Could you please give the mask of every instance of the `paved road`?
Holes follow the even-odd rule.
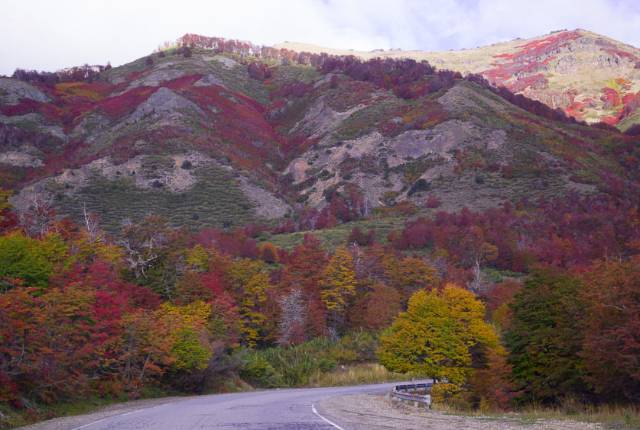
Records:
[[[336,395],[373,393],[385,393],[391,389],[392,384],[379,384],[375,385],[332,388],[288,389],[201,396],[182,399],[159,405],[135,410],[95,421],[98,417],[87,416],[71,425],[44,426],[39,428],[64,428],[70,430],[189,430],[220,429],[277,430],[326,430],[339,428],[325,420],[332,420],[331,414],[319,409],[316,414],[314,406],[322,400]]]

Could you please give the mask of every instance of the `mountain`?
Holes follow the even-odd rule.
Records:
[[[640,120],[640,49],[585,30],[578,29],[571,31],[560,31],[529,39],[520,39],[478,48],[455,51],[437,52],[391,50],[378,50],[367,52],[331,49],[312,45],[287,42],[275,47],[300,52],[320,53],[325,52],[334,55],[354,55],[362,59],[381,58],[411,58],[419,61],[424,60],[439,68],[457,71],[463,74],[481,74],[493,84],[542,102],[554,108],[561,108],[570,116],[591,123],[602,121],[617,126],[624,130]]]
[[[85,209],[100,214],[104,227],[115,232],[126,219],[138,220],[150,212],[165,216],[173,225],[197,229],[209,226],[236,227],[251,221],[281,223],[284,217],[299,228],[317,228],[366,216],[374,210],[415,212],[466,207],[482,209],[525,198],[556,197],[574,193],[630,193],[638,188],[638,139],[607,126],[595,127],[579,123],[538,102],[495,87],[478,76],[465,76],[406,59],[374,59],[367,61],[251,45],[245,42],[186,34],[175,46],[116,68],[80,67],[52,74],[20,71],[11,78],[0,78],[0,179],[3,185],[19,191],[11,202],[22,212],[52,204],[57,211],[80,220]],[[629,56],[610,70],[627,73]]]

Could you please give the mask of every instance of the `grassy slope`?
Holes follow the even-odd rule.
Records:
[[[71,198],[60,194],[57,203],[60,208],[77,220],[82,218],[83,201],[86,205],[88,210],[101,214],[101,223],[107,231],[112,232],[119,230],[122,220],[128,218],[135,222],[152,212],[165,218],[174,226],[188,226],[193,229],[197,229],[209,226],[240,226],[253,218],[252,206],[228,172],[211,167],[197,171],[198,182],[190,189],[181,193],[174,193],[163,190],[144,190],[137,188],[128,178],[111,181],[100,176],[94,176],[86,187]]]
[[[358,227],[366,233],[371,228],[375,233],[376,241],[385,243],[388,233],[403,226],[406,219],[393,217],[394,218],[374,218],[342,224],[327,229],[272,235],[263,239],[272,243],[281,248],[290,249],[302,243],[305,234],[311,233],[318,237],[322,243],[323,247],[328,250],[333,250],[338,246],[347,244],[347,240],[353,228]]]

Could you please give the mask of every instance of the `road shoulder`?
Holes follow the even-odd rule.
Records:
[[[439,412],[392,404],[386,396],[378,395],[357,394],[330,397],[318,403],[316,407],[319,413],[331,420],[350,430],[387,430],[391,428],[402,430],[421,430],[427,428],[434,430],[550,430],[599,430],[604,428],[598,424],[560,420],[548,420],[523,423],[519,418],[499,417],[485,417],[450,415]]]

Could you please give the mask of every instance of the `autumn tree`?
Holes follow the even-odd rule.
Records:
[[[182,305],[188,304],[198,300],[207,301],[211,301],[213,297],[213,291],[204,284],[202,274],[191,270],[186,272],[178,279],[176,283],[173,302]]]
[[[278,251],[276,247],[268,242],[261,245],[259,249],[260,254],[260,258],[264,261],[269,264],[276,264],[279,260]]]
[[[264,327],[265,328],[266,317],[263,311],[263,307],[267,299],[267,292],[271,287],[268,270],[265,263],[259,260],[239,259],[232,263],[227,274],[231,290],[238,304],[240,313],[242,320],[242,339],[248,346],[253,347],[265,337]]]
[[[519,292],[522,287],[522,283],[509,279],[502,282],[492,285],[483,296],[486,301],[487,313],[493,323],[502,330],[508,330],[512,316],[511,304],[513,303],[515,295]]]
[[[319,241],[314,235],[306,234],[301,245],[296,246],[288,258],[281,276],[281,284],[283,291],[288,293],[294,290],[300,290],[303,296],[305,321],[304,332],[306,336],[326,335],[326,310],[320,297],[320,290],[324,276],[324,270],[327,263],[327,256]]]
[[[142,389],[146,383],[160,377],[175,359],[171,356],[172,339],[166,335],[169,329],[165,321],[158,318],[156,313],[142,310],[137,310],[124,316],[122,321],[124,330],[122,336],[111,347],[119,360],[111,366],[117,366],[117,375],[122,381],[126,389],[135,393]]]
[[[44,288],[48,285],[49,278],[53,272],[54,268],[66,258],[67,247],[57,235],[49,235],[39,240],[28,237],[17,231],[0,237],[0,291],[8,289],[15,285],[23,285]]]
[[[308,295],[319,296],[319,290],[323,277],[324,268],[327,261],[327,257],[325,252],[322,248],[320,241],[314,235],[306,234],[303,239],[303,243],[295,247],[290,256],[286,262],[286,266],[282,276],[282,284],[287,289],[300,288]]]
[[[581,354],[587,373],[587,380],[594,386],[597,393],[606,401],[636,402],[640,400],[640,258],[635,257],[627,261],[606,261],[595,264],[584,276],[584,289],[583,294],[586,304],[586,311],[584,331],[584,346]]]
[[[449,283],[442,290],[422,291],[415,292],[409,301],[408,310],[400,314],[389,329],[381,335],[378,356],[381,363],[390,370],[404,373],[408,372],[431,377],[438,381],[445,381],[458,387],[462,386],[473,372],[474,364],[474,350],[478,348],[496,348],[498,344],[498,337],[494,329],[484,321],[485,306],[470,292]]]
[[[212,250],[207,249],[201,245],[199,243],[193,247],[186,250],[185,254],[185,263],[187,264],[188,268],[196,272],[206,272],[210,267],[210,262],[212,258]]]
[[[433,288],[439,282],[439,278],[436,269],[421,258],[411,257],[398,258],[393,255],[386,255],[383,260],[384,273],[389,285],[398,289],[406,302],[415,291],[426,288]]]
[[[376,282],[373,286],[370,292],[367,293],[365,301],[364,318],[365,328],[373,330],[380,330],[390,326],[393,321],[402,310],[402,297],[398,291],[394,288],[386,285],[380,282]]]
[[[502,346],[490,349],[486,349],[482,351],[482,365],[475,369],[469,379],[470,402],[473,406],[482,410],[510,410],[513,406],[513,401],[516,396],[516,389],[511,379],[512,369],[507,360],[508,356],[508,351]]]
[[[338,247],[329,261],[325,269],[320,294],[321,299],[328,312],[329,326],[332,330],[337,331],[340,327],[343,321],[343,314],[350,298],[355,294],[356,288],[356,282],[353,264],[353,259],[349,251],[344,247]]]
[[[187,305],[179,306],[165,303],[156,311],[157,319],[170,329],[165,336],[171,340],[171,352],[173,356],[172,369],[179,371],[202,370],[206,368],[212,353],[208,337],[208,323],[211,316],[212,309],[210,305],[200,300]]]
[[[22,392],[28,392],[40,400],[48,403],[65,398],[76,396],[89,390],[89,376],[95,369],[96,350],[92,339],[96,332],[94,312],[95,292],[81,287],[69,287],[63,291],[59,289],[48,290],[38,297],[38,290],[27,288],[16,289],[0,296],[0,358],[0,372],[15,381]]]

